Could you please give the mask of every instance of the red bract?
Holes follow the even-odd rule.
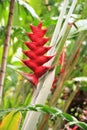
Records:
[[[22,72],[19,72],[19,74],[20,74],[24,77],[34,85],[36,86],[38,83],[38,79],[35,74],[30,74]]]
[[[38,27],[38,28],[34,26],[30,25],[30,27],[33,33],[37,33],[37,34],[39,37],[43,37],[44,35],[47,31],[47,29],[43,29],[42,31],[41,27]],[[42,26],[42,25],[41,24],[41,26]]]
[[[31,59],[36,59],[37,57],[35,53],[33,52],[35,51],[31,51],[25,50],[23,52],[25,55]]]
[[[49,38],[38,38],[38,36],[32,34],[28,34],[28,35],[30,38],[34,43],[34,45],[38,46],[42,46],[47,42],[49,41]]]
[[[38,66],[40,67],[36,69],[35,74],[37,77],[38,78],[40,78],[43,74],[47,72],[47,70],[48,70],[52,67],[42,66]]]
[[[39,56],[38,59],[35,60],[35,63],[39,65],[38,66],[42,65],[50,60],[53,56]]]
[[[22,60],[23,63],[32,70],[35,71],[37,68],[38,67],[36,63],[34,63],[34,60],[26,59],[27,60]]]
[[[23,50],[23,53],[29,58],[21,61],[29,68],[34,72],[32,74],[28,74],[21,72],[22,75],[26,78],[32,83],[36,86],[38,83],[39,78],[45,74],[51,67],[52,66],[44,66],[43,64],[49,61],[53,56],[48,56],[44,55],[45,53],[51,49],[51,47],[47,47],[43,45],[50,39],[47,37],[43,37],[47,31],[47,29],[42,29],[42,23],[41,23],[37,26],[30,25],[31,31],[32,29],[32,33],[27,33],[27,34],[31,41],[30,42],[28,41],[23,43],[30,49],[28,50]]]
[[[35,44],[34,46],[35,42],[24,42],[25,45],[33,51],[34,51],[38,48],[36,46]]]
[[[51,49],[51,47],[42,47],[42,46],[38,48],[39,49],[35,51],[35,54],[38,55],[42,55],[46,53],[47,51]]]

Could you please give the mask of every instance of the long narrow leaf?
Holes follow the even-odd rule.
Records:
[[[40,20],[39,16],[38,16],[33,8],[28,4],[22,0],[17,0],[19,4],[25,8],[33,17],[39,20]]]

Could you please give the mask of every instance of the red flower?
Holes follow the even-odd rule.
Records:
[[[37,26],[30,25],[31,31],[32,29],[32,33],[27,33],[27,34],[31,41],[25,42],[23,43],[30,49],[28,50],[23,50],[23,53],[29,58],[21,61],[29,68],[34,72],[32,74],[28,74],[21,72],[19,73],[21,74],[26,78],[32,83],[36,86],[38,83],[39,78],[45,74],[51,67],[52,66],[44,66],[43,64],[49,61],[53,56],[45,56],[44,54],[51,49],[51,47],[47,47],[43,45],[50,39],[47,37],[43,37],[47,31],[47,29],[42,29],[42,23],[41,23]]]

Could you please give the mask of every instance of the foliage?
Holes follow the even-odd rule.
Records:
[[[57,117],[60,117],[64,120],[66,120],[70,122],[66,124],[68,125],[66,126],[76,124],[77,125],[84,130],[86,130],[87,128],[87,124],[83,122],[78,121],[76,118],[66,113],[65,113],[60,110],[56,108],[52,108],[46,105],[37,104],[36,106],[28,106],[23,108],[23,107],[17,109],[13,109],[17,112],[20,111],[26,111],[31,110],[32,111],[43,112],[51,115],[52,120],[53,119]],[[6,110],[0,110],[0,116],[2,116],[2,115],[11,111],[13,110],[12,109],[8,109]],[[11,120],[9,119],[13,116],[11,115],[15,112],[12,113],[12,112],[8,115],[10,117],[7,119]],[[5,116],[4,121],[6,118]]]
[[[8,54],[7,59],[6,72],[4,85],[3,102],[0,108],[0,117],[5,124],[0,123],[0,127],[7,127],[7,121],[4,122],[4,120],[8,120],[8,116],[12,114],[14,116],[12,117],[13,121],[10,125],[15,125],[19,126],[19,122],[15,122],[15,117],[20,122],[21,115],[20,112],[14,114],[13,110],[18,111],[22,111],[22,119],[20,129],[22,129],[22,126],[25,119],[26,111],[31,110],[38,112],[42,113],[39,120],[37,127],[38,130],[44,125],[43,130],[47,129],[51,126],[54,130],[63,128],[65,123],[68,125],[74,125],[74,124],[78,125],[81,129],[86,130],[87,126],[85,122],[87,121],[87,115],[83,114],[83,110],[87,110],[87,95],[86,97],[87,91],[87,63],[86,65],[87,57],[87,21],[86,16],[87,18],[87,12],[86,10],[87,4],[86,0],[78,0],[77,4],[71,16],[68,20],[66,24],[66,29],[63,28],[73,1],[74,0],[69,0],[68,6],[63,9],[67,11],[64,11],[61,18],[59,15],[62,9],[63,5],[63,0],[22,0],[15,0],[15,7],[13,17],[12,25],[11,36]],[[41,78],[37,89],[29,82],[20,75],[17,71],[23,71],[27,73],[31,73],[31,69],[29,69],[23,65],[20,61],[26,58],[26,56],[22,54],[22,50],[27,50],[27,47],[22,43],[29,40],[27,36],[26,37],[26,32],[30,32],[29,24],[36,26],[38,25],[41,20],[44,27],[48,28],[47,37],[50,37],[51,40],[46,44],[52,46],[52,48],[47,55],[54,55],[56,56],[45,65],[52,65],[54,70],[49,71]],[[10,0],[0,0],[0,59],[0,67],[1,67],[3,47],[4,46],[5,34],[8,19]],[[61,24],[55,32],[55,27],[57,26],[57,18]],[[37,106],[37,102],[41,97],[43,95],[42,101],[44,102],[39,102]],[[80,93],[82,93],[83,97],[78,99]],[[54,82],[54,86],[51,82],[56,78],[56,82]],[[72,109],[75,109],[75,113],[73,115]],[[77,112],[79,113],[78,116],[75,116]],[[61,60],[61,64],[59,64],[59,59]],[[66,54],[64,59],[63,54]],[[76,99],[80,100],[78,103]],[[49,90],[49,96],[47,93]],[[5,118],[5,114],[9,114],[6,116]],[[65,52],[63,51],[65,48]],[[62,56],[60,56],[62,52]],[[70,24],[67,23],[70,22]],[[34,104],[34,106],[31,105]],[[10,116],[9,121],[11,117]],[[44,87],[44,92],[43,90]],[[32,124],[33,126],[33,121]]]
[[[14,130],[18,130],[19,129],[19,125],[21,120],[21,113],[19,112],[16,113],[12,111],[13,112],[11,112],[7,115],[6,115],[0,124],[0,130],[9,130],[13,129]]]

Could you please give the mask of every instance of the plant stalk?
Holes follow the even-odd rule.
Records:
[[[2,57],[1,67],[0,74],[0,105],[2,101],[3,89],[4,81],[5,77],[6,65],[7,61],[6,63],[7,59],[8,51],[10,40],[11,28],[12,24],[12,20],[14,7],[15,0],[11,0],[10,4],[9,13],[8,21],[6,29],[5,37],[4,46]]]

